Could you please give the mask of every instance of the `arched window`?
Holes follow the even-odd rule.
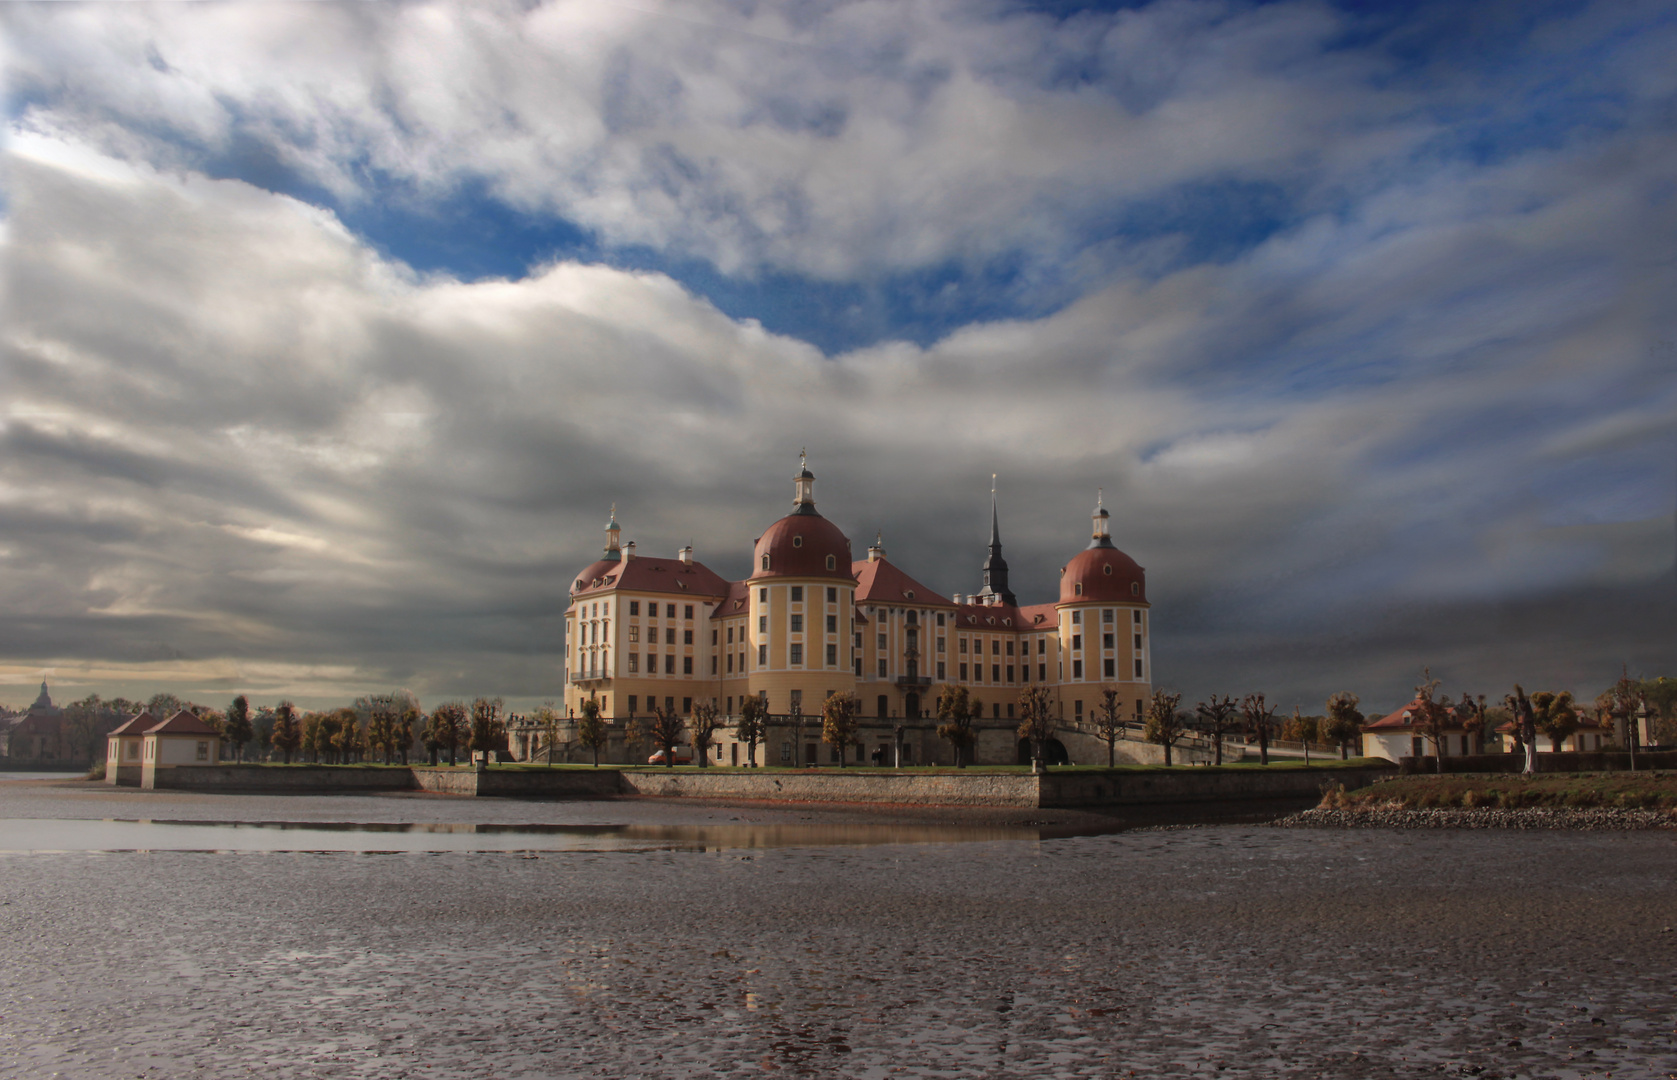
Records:
[[[1083,590],[1081,581],[1074,583],[1074,595],[1082,595]],[[766,567],[766,558],[765,560],[765,569]]]
[[[826,570],[836,570],[836,557],[830,554],[825,559]]]
[[[1130,588],[1132,596],[1139,596],[1139,583],[1135,582],[1132,582]]]
[[[768,570],[770,566],[770,555],[764,554],[761,558],[761,569]]]

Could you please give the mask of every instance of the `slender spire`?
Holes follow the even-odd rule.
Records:
[[[989,602],[999,602],[1011,605],[1017,605],[1017,599],[1010,589],[1008,579],[1009,571],[1008,564],[1001,554],[1002,546],[999,535],[999,518],[996,491],[996,475],[992,473],[992,532],[989,544],[989,553],[982,567],[984,585],[979,595]]]
[[[1092,514],[1092,536],[1089,548],[1114,548],[1110,535],[1110,514],[1104,509],[1103,500],[1103,489],[1097,488],[1097,505]]]
[[[610,519],[606,527],[607,539],[605,553],[608,560],[618,558],[620,550],[621,528],[615,517],[615,503],[612,503]]]

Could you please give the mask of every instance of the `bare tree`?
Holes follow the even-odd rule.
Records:
[[[606,723],[601,719],[599,702],[592,696],[580,704],[581,717],[577,724],[577,740],[586,748],[592,751],[594,767],[598,767],[600,750],[608,744],[609,731]]]
[[[1436,771],[1442,775],[1446,746],[1445,741],[1448,732],[1454,725],[1454,712],[1447,698],[1435,700],[1435,694],[1441,684],[1439,680],[1430,676],[1430,667],[1423,670],[1423,682],[1415,687],[1416,696],[1411,707],[1411,719],[1415,730],[1419,732],[1424,740],[1429,740],[1433,743],[1436,754],[1435,761]]]
[[[1019,699],[1021,719],[1017,729],[1018,737],[1029,740],[1032,750],[1032,773],[1040,773],[1046,770],[1043,747],[1053,734],[1054,725],[1048,692],[1040,687],[1032,687],[1022,691]]]
[[[824,701],[822,709],[822,740],[837,751],[840,767],[845,767],[848,747],[859,744],[856,722],[860,707],[855,695],[849,691],[830,695]]]
[[[394,694],[377,694],[368,699],[368,709],[367,742],[370,748],[383,754],[384,764],[389,765],[397,743],[396,734],[397,703]]]
[[[1356,694],[1341,690],[1327,700],[1327,714],[1323,732],[1326,738],[1339,744],[1342,760],[1347,760],[1349,744],[1359,738],[1365,718],[1358,708],[1360,700]]]
[[[1473,753],[1473,743],[1477,742],[1482,745],[1486,707],[1484,695],[1473,696],[1465,692],[1456,704],[1457,722],[1463,731],[1464,742],[1463,753]]]
[[[650,735],[653,741],[663,749],[665,767],[674,768],[675,747],[681,743],[686,724],[681,715],[672,709],[654,706],[653,719],[650,726]]]
[[[438,705],[433,711],[426,728],[427,742],[435,744],[436,748],[447,751],[449,766],[457,765],[457,753],[465,738],[466,732],[467,708],[463,702],[453,701]]]
[[[1201,719],[1214,744],[1214,764],[1219,766],[1223,764],[1223,745],[1225,734],[1231,729],[1234,718],[1239,715],[1239,705],[1230,697],[1212,695],[1208,702],[1201,702],[1196,705],[1196,712]]]
[[[1265,697],[1262,693],[1250,693],[1243,699],[1241,709],[1247,733],[1257,738],[1260,751],[1260,764],[1265,765],[1269,764],[1268,750],[1273,727],[1273,719],[1278,706],[1266,706]]]
[[[1522,772],[1527,775],[1535,773],[1535,762],[1537,730],[1535,713],[1530,700],[1521,686],[1515,683],[1513,692],[1503,700],[1510,713],[1514,738],[1524,751],[1525,762]]]
[[[487,765],[489,753],[498,751],[505,746],[505,729],[503,715],[504,700],[498,697],[492,699],[479,697],[472,704],[469,734],[471,751],[485,755],[483,759]]]
[[[1115,743],[1124,731],[1124,724],[1117,690],[1109,688],[1102,691],[1096,722],[1096,730],[1108,746],[1109,768],[1115,767]]]
[[[976,738],[975,722],[981,711],[981,703],[974,701],[966,687],[953,684],[945,684],[940,691],[935,707],[937,717],[941,722],[935,730],[938,737],[949,741],[953,749],[957,768],[965,768],[967,763],[966,753]]]
[[[716,706],[707,703],[698,703],[693,709],[690,719],[690,742],[694,750],[697,762],[702,768],[709,765],[709,750],[713,744],[715,732],[724,725],[717,716]]]
[[[739,712],[734,729],[735,738],[747,745],[747,767],[755,767],[755,750],[758,743],[765,740],[767,732],[768,705],[760,696],[750,695],[742,698]]]
[[[1629,678],[1627,672],[1601,696],[1605,714],[1617,725],[1624,724],[1626,746],[1631,755],[1631,769],[1635,769],[1635,756],[1641,733],[1637,729],[1639,716],[1646,711],[1647,696],[1642,683]]]
[[[1144,731],[1147,741],[1164,746],[1164,765],[1172,765],[1172,748],[1185,729],[1184,716],[1178,712],[1182,694],[1169,694],[1162,690],[1154,690]]]

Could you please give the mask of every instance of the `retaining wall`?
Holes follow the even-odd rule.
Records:
[[[622,770],[623,785],[634,794],[646,796],[810,802],[882,803],[914,805],[1038,807],[1038,778],[1027,774],[959,774],[873,773],[826,767],[818,771],[777,773],[681,772],[655,769]]]
[[[415,787],[414,770],[404,767],[381,767],[366,765],[290,765],[227,764],[207,766],[185,766],[156,770],[156,788],[260,793],[315,792],[369,790],[408,790]]]
[[[1362,787],[1395,774],[1393,768],[1373,766],[1365,769],[1278,769],[1250,768],[1227,771],[1210,768],[1163,772],[1049,773],[1041,778],[1040,806],[1065,808],[1084,806],[1318,797],[1330,785],[1343,783],[1348,790]]]
[[[1616,751],[1578,752],[1548,752],[1540,750],[1535,754],[1535,771],[1540,773],[1563,772],[1627,771],[1631,768],[1629,752]],[[1520,752],[1447,757],[1443,759],[1445,773],[1519,773],[1524,771],[1525,754]],[[1642,770],[1677,768],[1677,751],[1639,751],[1635,756],[1636,768]],[[1428,755],[1421,757],[1403,757],[1398,760],[1398,771],[1403,775],[1437,773],[1438,757]]]

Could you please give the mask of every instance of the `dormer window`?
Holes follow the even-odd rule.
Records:
[[[792,542],[794,547],[802,547],[802,539],[801,535],[795,535]]]
[[[1130,588],[1132,596],[1139,596],[1139,584],[1135,582],[1132,582]]]
[[[1083,591],[1081,582],[1074,582],[1074,595],[1082,595]],[[766,567],[766,557],[765,559],[765,569]]]
[[[825,563],[827,570],[836,570],[836,560],[834,556],[829,554],[826,558]]]
[[[767,570],[770,568],[770,557],[768,554],[764,554],[761,558],[761,570]]]
[[[914,599],[915,593],[911,590],[907,590],[905,593],[905,597],[910,600]]]

